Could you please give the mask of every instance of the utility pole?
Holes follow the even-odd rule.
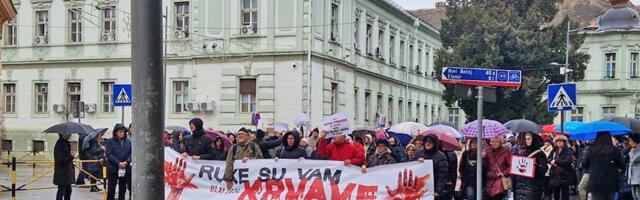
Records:
[[[566,41],[565,59],[565,63],[561,70],[564,74],[564,83],[568,83],[569,61],[570,41],[570,25],[571,23],[569,19],[567,24]],[[561,133],[564,134],[565,115],[566,115],[565,110],[561,111]]]
[[[477,107],[477,120],[478,124],[476,140],[477,149],[476,156],[476,163],[477,161],[476,170],[477,177],[476,180],[476,199],[481,200],[483,195],[482,178],[482,171],[483,173],[482,167],[483,163],[482,162],[482,153],[483,149],[482,145],[483,131],[483,104],[484,98],[483,96],[484,92],[482,86],[478,86]]]
[[[164,173],[163,169],[164,157],[163,143],[161,134],[164,127],[164,116],[165,104],[163,96],[164,87],[163,78],[163,52],[162,1],[154,0],[136,0],[131,2],[132,8],[132,75],[133,99],[137,100],[133,104],[133,127],[132,144],[132,185],[133,199],[139,200],[150,199],[164,199]]]

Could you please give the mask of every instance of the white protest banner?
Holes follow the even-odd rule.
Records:
[[[169,148],[165,148],[165,200],[189,200],[212,199],[238,200],[251,199],[322,199],[329,200],[358,199],[394,199],[417,200],[422,199],[433,200],[434,183],[433,182],[432,164],[429,159],[423,163],[413,162],[387,165],[369,168],[364,175],[357,166],[346,166],[340,161],[281,159],[277,162],[271,159],[250,160],[245,163],[235,160],[234,177],[234,185],[231,190],[227,190],[224,178],[225,161],[192,160],[188,158],[184,161],[178,159],[181,155]]]
[[[536,159],[527,157],[519,156],[512,156],[511,161],[511,168],[510,173],[513,175],[522,176],[532,178],[535,176],[535,160]]]
[[[351,134],[352,131],[349,122],[349,117],[347,114],[343,113],[336,113],[336,114],[324,118],[322,124],[323,122],[323,130],[327,131],[327,135],[326,138],[330,138],[339,135],[346,135]]]
[[[289,125],[285,123],[277,122],[274,125],[274,130],[277,132],[283,132],[288,130]]]
[[[295,124],[296,128],[299,128],[304,125],[309,125],[309,121],[310,121],[307,115],[303,113],[299,113],[294,122],[294,126]]]

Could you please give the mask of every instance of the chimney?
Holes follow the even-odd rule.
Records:
[[[439,1],[438,3],[437,1],[435,5],[436,9],[445,9],[446,5],[446,2]]]
[[[619,8],[626,7],[628,4],[629,0],[610,0],[610,2],[613,8]]]

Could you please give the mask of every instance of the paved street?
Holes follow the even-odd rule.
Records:
[[[21,191],[17,192],[16,199],[20,200],[43,199],[54,199],[56,192],[55,187],[50,189],[42,189]],[[72,199],[102,199],[102,192],[98,193],[93,193],[89,192],[89,188],[84,188],[74,187],[72,194]],[[28,166],[24,166],[19,168],[18,167],[17,183],[17,187],[24,184],[32,178],[32,168]],[[52,180],[53,173],[50,172],[25,188],[33,188],[55,186],[52,184]],[[9,168],[5,165],[0,167],[0,185],[5,186],[10,188],[11,184],[11,177],[9,173]],[[5,191],[3,187],[0,193],[0,199],[10,199],[11,195],[11,191]],[[36,169],[36,175],[42,174],[50,168],[43,166],[38,166]]]

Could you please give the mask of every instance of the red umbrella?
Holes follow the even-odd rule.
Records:
[[[462,151],[462,148],[460,144],[456,139],[455,137],[447,133],[440,131],[432,129],[432,130],[425,131],[423,132],[418,136],[415,138],[420,138],[429,135],[433,135],[437,136],[441,143],[444,150]]]
[[[210,137],[214,142],[218,137],[222,138],[222,139],[225,149],[227,149],[231,146],[231,142],[230,141],[222,131],[220,131],[209,128],[210,129],[206,129],[205,131],[208,137]]]
[[[551,125],[547,125],[543,126],[543,133],[551,133],[555,134],[559,133],[559,132],[555,130],[555,129],[557,125],[555,124],[549,124]]]

